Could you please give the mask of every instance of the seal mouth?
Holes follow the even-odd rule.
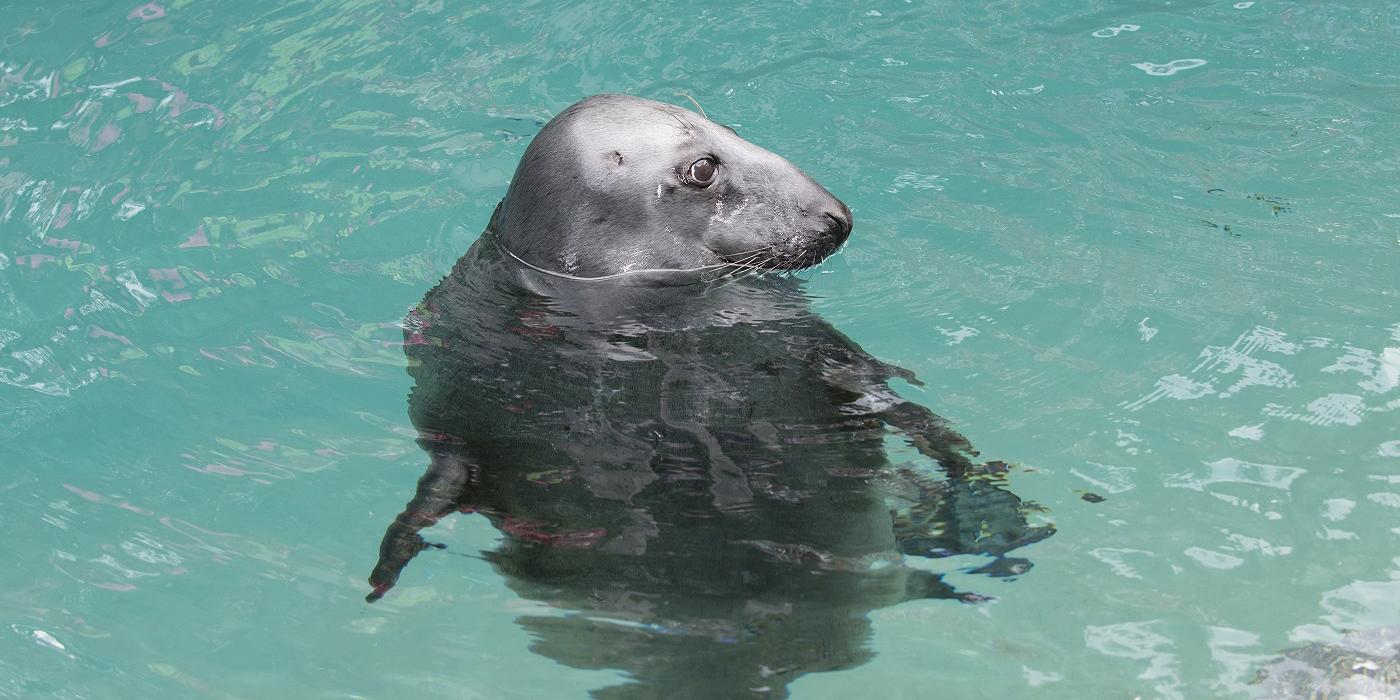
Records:
[[[822,236],[776,244],[754,251],[742,254],[716,254],[723,262],[737,268],[764,271],[798,271],[816,266],[839,250],[845,242],[845,236],[835,237]]]
[[[851,216],[842,204],[839,212],[826,212],[822,215],[826,225],[821,229],[771,244],[757,250],[736,254],[715,253],[724,263],[746,269],[784,271],[796,271],[810,268],[819,264],[840,249],[848,239],[852,229]]]

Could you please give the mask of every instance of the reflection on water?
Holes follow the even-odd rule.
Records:
[[[878,362],[812,312],[798,284],[786,279],[729,281],[673,287],[612,287],[583,281],[544,299],[514,287],[513,275],[529,273],[502,259],[487,235],[419,305],[406,323],[406,346],[414,383],[408,410],[430,462],[414,497],[385,534],[369,600],[384,596],[426,544],[418,532],[454,512],[483,514],[504,538],[485,556],[519,596],[546,604],[553,613],[521,617],[537,652],[573,667],[623,669],[633,682],[598,693],[607,697],[688,697],[787,696],[786,684],[804,673],[850,668],[869,659],[870,610],[926,597],[977,603],[986,596],[955,588],[914,560],[972,554],[976,572],[998,577],[1018,576],[1032,565],[1007,553],[1053,534],[1053,526],[1027,524],[1029,506],[1004,487],[1004,463],[974,463],[968,442],[925,408],[897,397],[886,382],[909,372]],[[901,435],[939,468],[891,464],[885,442],[890,433]]]

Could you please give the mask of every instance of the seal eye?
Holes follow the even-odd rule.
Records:
[[[711,158],[701,158],[690,165],[687,174],[687,178],[688,183],[702,188],[707,187],[712,184],[715,180],[717,172],[717,164]]]

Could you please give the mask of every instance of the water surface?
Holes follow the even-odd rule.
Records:
[[[802,675],[787,688],[797,697],[1247,697],[1257,669],[1286,648],[1400,620],[1400,71],[1395,64],[1400,8],[1382,2],[962,3],[620,4],[551,2],[470,6],[414,0],[215,3],[158,0],[150,5],[72,2],[0,5],[0,521],[8,564],[0,576],[0,696],[577,697],[627,680],[616,670],[568,667],[533,651],[529,622],[562,614],[516,593],[476,551],[496,549],[502,536],[481,516],[455,516],[433,529],[447,552],[424,552],[394,594],[371,607],[362,602],[379,538],[425,464],[407,415],[401,319],[481,232],[530,136],[553,114],[585,94],[614,90],[689,105],[683,91],[746,138],[787,157],[851,205],[857,225],[845,252],[806,276],[818,313],[874,355],[917,372],[926,385],[899,390],[950,419],[987,457],[1011,462],[1014,493],[1043,505],[1058,534],[1023,550],[1036,567],[1010,582],[973,574],[956,556],[937,565],[949,583],[997,597],[988,604],[922,599],[869,612],[868,662],[839,672]]]

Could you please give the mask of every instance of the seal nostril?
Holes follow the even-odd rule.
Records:
[[[840,212],[826,211],[825,216],[832,222],[831,229],[832,233],[837,235],[844,236],[849,235],[852,227],[850,212],[843,206]]]

